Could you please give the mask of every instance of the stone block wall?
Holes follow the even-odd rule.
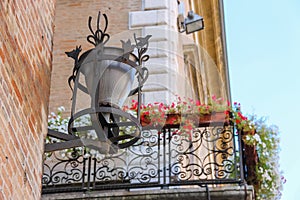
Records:
[[[145,0],[143,4],[143,10],[130,12],[129,29],[140,29],[143,35],[152,35],[149,45],[148,53],[150,57],[149,61],[146,64],[150,72],[150,76],[145,85],[143,91],[144,92],[143,96],[144,103],[162,102],[169,103],[176,99],[176,95],[185,96],[189,96],[187,92],[189,88],[185,87],[187,80],[183,73],[184,69],[182,46],[182,42],[181,44],[182,37],[178,32],[177,25],[178,5],[177,1],[167,0]]]
[[[1,0],[0,6],[0,100],[0,199],[40,199],[41,193],[41,179],[43,167],[42,162],[42,158],[44,146],[44,139],[47,133],[47,120],[51,70],[52,52],[53,23],[54,17],[55,0],[39,0],[35,1],[21,0]]]

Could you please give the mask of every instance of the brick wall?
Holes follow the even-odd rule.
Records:
[[[47,131],[47,119],[51,70],[53,26],[55,0],[0,0],[0,7],[0,82],[0,190],[0,199],[40,199],[42,167],[42,157],[44,141]]]

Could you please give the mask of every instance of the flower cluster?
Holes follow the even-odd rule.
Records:
[[[145,105],[141,105],[140,110],[140,119],[142,124],[152,126],[156,128],[162,127],[166,124],[172,125],[176,124],[180,124],[179,129],[174,131],[173,134],[184,134],[191,137],[192,131],[196,126],[199,121],[199,116],[210,114],[214,112],[224,112],[227,116],[230,111],[229,103],[224,103],[223,99],[213,96],[208,104],[203,104],[198,100],[194,100],[190,98],[182,98],[177,95],[177,101],[173,102],[169,105],[161,102],[156,102]],[[138,102],[133,99],[130,106],[124,106],[123,110],[131,113],[136,116],[138,108]],[[173,114],[180,117],[169,117]]]
[[[61,132],[67,132],[67,126],[69,119],[70,118],[64,118],[63,119],[62,114],[65,110],[66,109],[62,106],[61,105],[58,109],[57,115],[53,112],[52,111],[48,117],[48,128]]]
[[[242,113],[240,104],[235,102],[232,106],[229,102],[226,102],[222,99],[213,96],[207,104],[201,103],[200,101],[196,100],[177,97],[177,101],[168,104],[157,102],[151,104],[141,105],[140,110],[140,119],[143,126],[151,126],[158,129],[164,126],[165,124],[178,125],[179,129],[176,129],[173,134],[183,134],[191,139],[193,130],[197,125],[197,121],[195,124],[195,116],[199,123],[199,117],[218,112],[224,113],[228,118],[232,124],[236,126],[238,130],[241,130],[245,133],[255,133],[243,135],[243,140],[246,145],[254,146],[257,152],[258,161],[255,165],[257,185],[254,185],[257,199],[279,199],[281,195],[282,185],[285,181],[279,169],[278,159],[279,151],[279,139],[277,127],[267,125],[264,120],[258,120],[254,117],[247,117]],[[65,119],[61,118],[64,108],[60,107],[57,115],[53,113],[49,116],[48,124],[49,128],[63,132],[67,132],[67,124],[69,119]],[[78,147],[83,156],[87,157],[91,156],[98,159],[101,159],[103,155],[96,151],[88,149],[84,147]],[[131,105],[123,107],[123,110],[137,116],[138,106],[138,101],[132,100]],[[90,123],[90,119],[86,119],[75,122],[78,123],[82,123],[86,125]],[[80,137],[85,137],[95,139],[96,135],[86,135]],[[61,153],[65,155],[70,153],[67,149]],[[48,138],[46,142],[57,142]],[[131,131],[133,130],[121,129],[120,131]],[[175,117],[169,117],[173,115]]]
[[[141,121],[153,126],[157,127],[158,126],[163,126],[165,122],[166,115],[168,108],[166,107],[168,106],[163,103],[154,102],[156,103],[153,104],[141,105],[141,113],[140,117]],[[132,104],[130,108],[132,111],[137,111],[137,106],[138,102],[134,100],[132,100]]]
[[[245,143],[256,147],[257,152],[259,160],[256,166],[256,171],[258,182],[256,194],[257,199],[280,199],[282,187],[282,184],[286,182],[282,174],[279,170],[279,162],[278,164],[279,156],[279,143],[278,128],[275,126],[269,126],[265,123],[265,119],[256,120],[253,116],[251,120],[254,124],[256,133],[252,134],[246,135],[244,139]]]
[[[57,114],[56,115],[53,111],[48,117],[48,128],[54,130],[58,131],[62,133],[68,133],[68,123],[70,119],[68,116],[68,118],[64,118],[62,117],[64,110],[66,109],[62,106],[58,108]],[[97,151],[93,149],[90,149],[86,147],[74,147],[76,148],[62,150],[59,152],[61,157],[63,157],[72,158],[72,154],[75,152],[81,155],[86,158],[88,157],[92,157],[98,159],[102,159],[103,155],[101,154]],[[89,117],[87,116],[83,116],[75,121],[73,125],[78,126],[90,125],[91,121]],[[92,139],[96,139],[97,137],[95,132],[81,132],[81,135],[76,135],[83,138]],[[46,137],[46,143],[54,143],[61,142],[61,140],[51,137]],[[48,159],[51,155],[51,153],[46,153],[44,158]]]

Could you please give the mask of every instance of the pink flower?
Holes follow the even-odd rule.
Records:
[[[217,98],[214,94],[212,97],[213,102],[214,101],[218,100],[217,99]]]
[[[173,102],[172,101],[171,108],[174,108],[175,107],[175,103]]]

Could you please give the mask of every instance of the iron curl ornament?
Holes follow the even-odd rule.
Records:
[[[92,26],[92,17],[89,17],[88,26],[91,34],[87,36],[87,41],[95,46],[95,47],[86,51],[79,56],[82,50],[81,46],[78,46],[70,52],[66,52],[67,56],[74,59],[73,73],[68,80],[69,85],[73,92],[72,101],[71,115],[68,126],[68,133],[76,138],[76,144],[70,144],[68,148],[80,145],[86,146],[95,149],[104,154],[111,153],[116,153],[118,149],[126,148],[137,142],[140,136],[142,129],[140,122],[140,112],[142,87],[147,79],[149,73],[144,64],[150,57],[146,54],[151,36],[138,37],[134,33],[134,43],[129,39],[126,41],[121,40],[121,48],[118,47],[106,46],[111,36],[106,33],[108,25],[108,17],[99,11],[95,31]],[[138,106],[137,117],[122,110],[123,105],[127,98],[134,95],[138,98]],[[101,30],[101,15],[104,19],[104,28]],[[52,150],[62,149],[64,147],[54,148],[53,146]],[[93,140],[89,135],[94,135]]]

